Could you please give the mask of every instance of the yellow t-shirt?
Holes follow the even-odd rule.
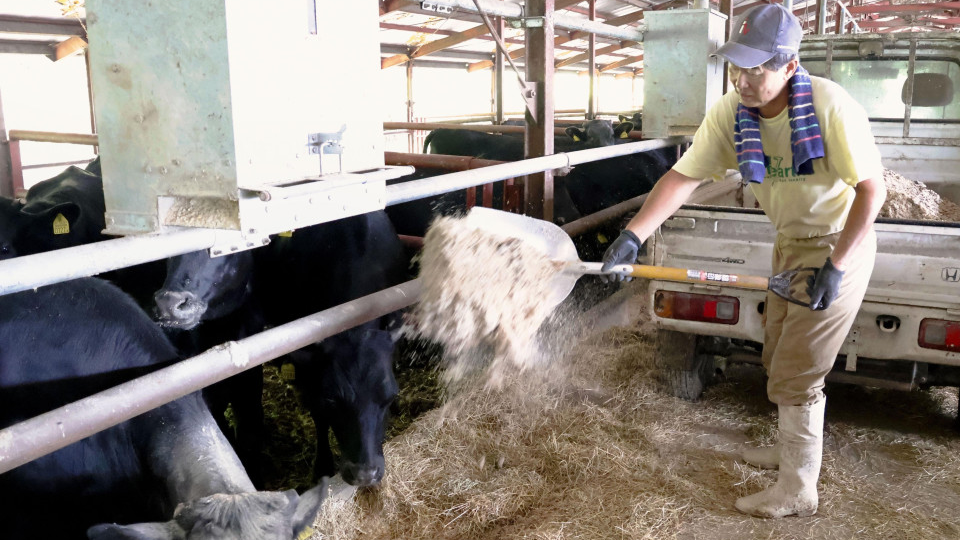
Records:
[[[749,184],[759,203],[779,233],[791,238],[807,238],[828,235],[842,230],[855,195],[854,186],[861,181],[872,178],[882,179],[881,157],[875,143],[865,111],[841,86],[827,79],[811,76],[813,103],[823,139],[825,157],[813,160],[814,174],[806,176],[796,175],[793,170],[788,106],[774,118],[760,118],[760,131],[764,153],[770,158],[763,184]],[[734,124],[739,95],[731,90],[711,108],[696,133],[691,147],[672,168],[687,177],[720,179],[728,169],[738,169],[734,144]]]

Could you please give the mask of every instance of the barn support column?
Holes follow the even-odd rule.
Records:
[[[588,103],[586,117],[587,121],[595,119],[596,113],[596,98],[595,94],[596,88],[596,34],[590,34],[588,40],[589,87],[588,92]],[[588,16],[591,21],[596,20],[596,0],[589,0]]]
[[[413,66],[414,62],[412,60],[407,62],[405,70],[406,94],[406,116],[407,122],[414,122],[414,116],[413,85],[412,79],[413,75]],[[411,130],[412,131],[408,131],[408,152],[412,153],[418,150],[414,148],[415,132]]]
[[[828,0],[817,0],[817,8],[818,10],[817,17],[816,34],[826,34],[826,28],[827,6]]]
[[[11,157],[11,143],[8,139],[3,116],[2,95],[0,95],[0,196],[7,197],[13,197],[14,193],[14,187]]]
[[[496,47],[493,70],[493,74],[495,86],[495,108],[494,112],[495,116],[495,123],[499,125],[504,122],[504,108],[503,97],[504,65],[505,61],[503,53]],[[505,25],[503,17],[495,17],[492,22],[497,31],[497,35],[504,36]]]
[[[532,0],[526,6],[528,21],[538,21],[536,25],[525,27],[525,45],[527,52],[527,59],[525,67],[527,81],[535,84],[535,121],[528,118],[525,140],[525,155],[526,159],[554,154],[554,117],[555,109],[553,100],[554,88],[554,0]],[[554,198],[552,169],[527,176],[524,185],[524,214],[552,222]]]
[[[734,22],[733,0],[720,0],[720,12],[727,16],[726,28],[724,38],[724,42],[729,40]],[[725,76],[723,78],[723,92],[724,94],[729,91],[730,87],[729,77]],[[726,63],[724,63],[724,73],[726,73]]]

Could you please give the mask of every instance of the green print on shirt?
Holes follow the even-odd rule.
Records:
[[[768,159],[770,164],[766,167],[766,179],[773,179],[774,183],[783,182],[804,182],[806,179],[802,176],[795,176],[792,166],[788,167],[782,167],[783,161],[783,157],[779,156],[772,156]]]

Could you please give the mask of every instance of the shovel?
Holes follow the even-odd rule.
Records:
[[[786,271],[769,278],[764,277],[710,272],[703,270],[632,264],[617,265],[607,272],[601,271],[602,263],[584,262],[580,260],[572,239],[559,227],[549,222],[517,214],[481,207],[473,207],[466,216],[465,223],[472,228],[501,236],[517,238],[545,253],[548,258],[565,264],[564,270],[555,275],[551,289],[551,296],[547,300],[551,306],[556,306],[568,296],[580,276],[587,274],[594,275],[617,274],[633,277],[692,283],[705,283],[756,290],[769,290],[778,296],[798,305],[809,306],[809,299],[805,302],[791,294],[791,290],[805,291],[807,278],[797,276],[803,272],[813,276],[816,269],[808,268]]]

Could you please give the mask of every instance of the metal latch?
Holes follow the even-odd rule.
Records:
[[[311,154],[321,155],[320,164],[320,176],[324,175],[322,159],[322,154],[338,154],[339,170],[335,172],[343,172],[342,161],[343,145],[341,144],[342,136],[346,129],[346,125],[342,124],[341,128],[335,132],[321,132],[308,134],[308,146]]]
[[[434,1],[422,1],[421,4],[421,9],[428,11],[434,11],[441,14],[448,14],[452,13],[452,6],[441,3]]]

